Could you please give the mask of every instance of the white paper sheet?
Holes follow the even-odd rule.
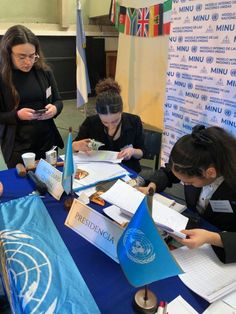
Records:
[[[77,163],[90,162],[104,162],[117,163],[121,163],[121,162],[123,158],[119,159],[117,157],[119,152],[109,151],[102,150],[96,151],[95,150],[90,152],[88,154],[81,152],[74,154],[74,161],[77,165]]]
[[[103,199],[119,207],[126,215],[132,216],[135,212],[139,206],[145,196],[144,194],[120,180],[118,180],[110,189],[101,195]],[[153,202],[153,206],[152,215],[155,222],[158,226],[162,225],[170,228],[174,231],[179,231],[184,230],[186,226],[189,219],[174,210],[158,202],[154,198]],[[183,236],[179,232],[177,236]]]
[[[186,286],[187,286],[192,290],[211,303],[219,299],[225,297],[229,293],[236,290],[236,263],[224,264],[218,259],[210,245],[204,245],[196,249],[192,250],[185,247],[182,247],[172,251],[173,254],[182,269],[186,273],[179,276]]]
[[[188,303],[179,295],[179,296],[172,301],[168,304],[167,309],[168,314],[198,314],[198,312]]]

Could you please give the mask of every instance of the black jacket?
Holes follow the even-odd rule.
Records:
[[[126,113],[122,113],[122,122],[121,133],[120,138],[115,141],[110,141],[105,131],[104,126],[101,121],[98,115],[87,117],[81,126],[78,134],[74,141],[88,138],[96,140],[105,144],[105,145],[99,148],[102,150],[107,150],[118,151],[128,145],[132,144],[134,148],[144,151],[144,147],[143,132],[142,123],[140,119],[137,115]],[[138,173],[141,169],[139,160],[132,158],[129,160],[124,160],[121,162]]]
[[[13,101],[9,93],[9,90],[5,86],[0,75],[0,127],[1,147],[4,159],[5,159],[6,164],[11,156],[13,149],[15,140],[15,136],[17,125],[19,121],[16,113],[17,109],[14,106]],[[59,115],[62,110],[63,106],[52,71],[37,70],[34,68],[35,73],[41,87],[45,92],[45,104],[53,103],[57,108],[57,115]],[[51,118],[50,122],[53,133],[54,131],[56,141],[55,143],[58,147],[63,148],[64,144],[59,132],[58,131],[54,122]],[[51,96],[46,99],[46,89],[51,86]]]
[[[229,186],[224,180],[222,183],[214,193],[211,198],[211,200],[227,200],[229,201],[233,211],[233,213],[214,212],[211,207],[210,202],[208,205],[202,217],[221,230],[220,234],[224,247],[224,249],[217,247],[213,247],[213,248],[220,259],[225,263],[236,262],[236,191]],[[150,179],[150,181],[155,183],[157,187],[157,192],[161,192],[167,187],[171,187],[173,183],[176,183],[180,182],[174,175],[171,171],[168,166],[158,169]],[[196,206],[201,192],[201,188],[196,188],[190,185],[185,185],[184,187],[186,204],[189,209],[196,211]]]

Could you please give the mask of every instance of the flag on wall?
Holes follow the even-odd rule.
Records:
[[[137,25],[137,10],[134,8],[127,8],[126,16],[125,27],[125,33],[128,35],[136,35]]]
[[[150,37],[154,37],[160,35],[162,35],[163,17],[163,6],[162,4],[158,4],[150,7],[150,11],[149,28],[149,35]]]
[[[67,141],[65,157],[63,171],[62,181],[62,185],[66,193],[68,194],[72,192],[72,186],[74,170],[73,154],[72,145],[72,130],[70,127],[69,132],[69,133]]]
[[[120,264],[129,282],[136,287],[142,286],[153,282],[159,280],[180,274],[182,271],[174,259],[166,244],[158,232],[155,224],[149,212],[147,201],[147,197],[145,197],[127,226],[117,244],[117,253]]]
[[[171,20],[172,0],[167,0],[162,3],[157,4],[149,7],[141,8],[132,8],[120,6],[119,2],[115,0],[111,0],[110,13],[109,12],[111,22],[115,25],[116,29],[120,32],[130,35],[142,37],[154,37],[162,35],[169,35],[170,33]]]
[[[122,6],[120,6],[119,22],[119,32],[124,33],[125,28],[126,14],[126,7]]]
[[[115,27],[118,31],[119,29],[119,18],[120,10],[120,6],[118,2],[116,2],[115,13]]]
[[[168,0],[163,3],[163,32],[165,35],[169,35],[170,33],[171,20],[172,4],[172,0]]]
[[[86,40],[83,24],[81,12],[81,5],[79,0],[78,0],[77,15],[77,24],[76,45],[76,61],[77,65],[76,70],[77,94],[77,107],[79,107],[88,102],[88,95],[91,91],[90,85],[87,68],[86,58],[85,54]]]
[[[139,36],[144,37],[148,37],[149,33],[149,8],[140,8],[142,9],[138,9],[137,27],[137,31],[136,35]]]

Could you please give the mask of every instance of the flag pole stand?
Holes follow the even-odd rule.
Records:
[[[155,295],[152,291],[147,288],[147,285],[145,285],[144,289],[141,289],[137,291],[134,297],[133,304],[134,311],[137,313],[144,314],[152,314],[156,313],[157,309],[157,303],[158,305],[157,299]]]
[[[71,177],[71,190],[70,195],[64,202],[64,206],[67,211],[70,211],[70,209],[75,198],[76,199],[77,197],[74,191],[73,190],[72,185],[73,187],[72,183],[73,185],[73,177]]]

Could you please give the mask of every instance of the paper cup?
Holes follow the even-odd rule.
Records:
[[[36,167],[35,166],[35,153],[29,152],[30,153],[26,153],[22,154],[22,157],[25,167],[29,169],[32,168]]]
[[[49,150],[51,151],[48,151],[45,153],[46,157],[46,161],[52,165],[55,165],[57,161],[57,151],[53,150]]]

